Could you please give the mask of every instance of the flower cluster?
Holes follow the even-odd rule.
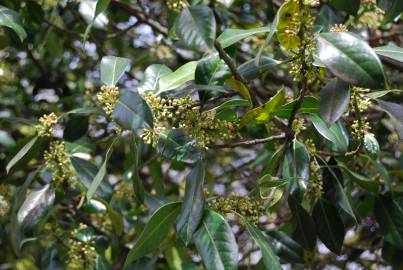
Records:
[[[311,139],[306,139],[304,143],[310,155],[312,155],[312,156],[316,154],[316,147],[314,141]]]
[[[360,140],[365,137],[363,136],[371,130],[370,124],[364,116],[361,120],[361,124],[359,120],[354,120],[351,126],[352,132],[355,137]]]
[[[292,124],[292,130],[293,130],[295,135],[298,135],[301,131],[306,130],[305,124],[305,120],[302,118],[297,118],[299,119],[294,119],[293,123]]]
[[[112,223],[109,217],[105,211],[101,212],[91,214],[91,219],[94,223],[94,225],[102,231],[105,232],[111,231],[112,227]]]
[[[36,126],[36,131],[37,129],[38,136],[43,137],[51,137],[54,131],[53,126],[58,122],[58,118],[55,113],[52,112],[52,113],[46,115],[46,114],[40,117],[39,120],[40,124]]]
[[[365,93],[367,93],[371,90],[358,87],[353,87],[352,90],[352,96],[350,104],[350,108],[354,108],[355,110],[355,104],[353,103],[357,103],[357,108],[359,112],[357,113],[360,113],[368,109],[372,104],[372,102],[370,98],[365,95]],[[362,117],[361,119],[354,120],[354,121],[351,127],[352,128],[352,132],[358,139],[362,139],[366,133],[370,131],[370,125],[366,118]]]
[[[1,184],[0,187],[0,217],[7,215],[10,209],[10,205],[11,191],[9,186],[4,184]]]
[[[111,116],[115,107],[118,98],[119,92],[119,91],[118,87],[111,85],[105,85],[101,87],[100,91],[97,95],[97,99],[100,104],[101,105],[108,116]]]
[[[363,11],[359,17],[356,26],[361,27],[359,26],[366,25],[371,28],[375,29],[379,28],[384,18],[384,16],[385,12],[377,6],[376,0],[361,0],[361,8]]]
[[[150,48],[150,53],[155,59],[160,60],[167,60],[172,59],[174,58],[174,54],[171,48],[168,46],[160,44],[155,44],[157,45],[152,45]]]
[[[171,11],[179,12],[183,9],[187,7],[187,1],[183,0],[168,0],[167,3],[167,5],[168,9],[173,10]]]
[[[83,242],[75,238],[74,235],[77,234],[78,230],[85,229],[87,225],[81,224],[79,228],[74,230],[71,237],[69,238],[68,243],[69,249],[68,253],[67,270],[89,270],[93,269],[93,263],[96,256],[96,252],[94,246],[94,241]]]
[[[154,94],[148,94],[143,97],[151,107],[154,114],[154,126],[153,130],[144,130],[142,137],[145,143],[156,145],[160,134],[170,128],[181,128],[188,134],[190,138],[194,139],[199,147],[204,148],[215,140],[218,139],[230,139],[237,136],[237,124],[232,122],[217,118],[215,110],[201,111],[195,108],[195,102],[188,96],[177,99],[160,97]]]
[[[50,144],[49,149],[44,152],[44,158],[47,169],[51,172],[52,176],[52,180],[55,186],[61,190],[62,190],[66,187],[73,187],[76,181],[75,174],[71,166],[71,162],[69,156],[64,150],[65,146],[63,141],[52,141]]]
[[[346,26],[342,24],[337,24],[333,25],[330,29],[330,32],[347,32],[348,30]]]
[[[131,205],[135,205],[135,194],[134,192],[132,183],[129,181],[120,181],[115,187],[114,196],[116,200],[127,200],[127,202]]]
[[[372,104],[372,102],[370,98],[365,95],[366,93],[370,92],[370,89],[368,89],[357,87],[353,87],[352,90],[352,97],[351,99],[353,103],[356,99],[358,103],[358,107],[360,111],[361,112],[369,108]],[[350,104],[350,108],[352,105],[353,104]]]
[[[322,196],[323,192],[323,186],[322,175],[320,169],[320,167],[316,159],[313,159],[310,164],[310,173],[311,171],[310,177],[305,194],[304,195],[304,201],[308,203],[309,210],[310,209],[312,209],[318,199]]]
[[[255,200],[247,196],[240,196],[240,194],[234,193],[231,197],[227,198],[221,197],[215,199],[208,203],[208,207],[220,213],[224,214],[228,213],[235,212],[241,215],[248,220],[256,224],[258,223],[259,218],[265,214],[265,207],[262,200]]]

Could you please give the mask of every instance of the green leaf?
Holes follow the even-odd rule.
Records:
[[[371,47],[367,43],[351,33],[341,32],[331,32],[319,34],[317,38],[318,44],[319,58],[326,66],[330,71],[340,79],[351,84],[364,87],[375,88],[383,88],[385,85],[385,79],[383,69],[380,61],[378,57]]]
[[[329,202],[321,198],[316,204],[313,211],[313,218],[314,218],[319,238],[325,245],[328,249],[339,255],[344,239],[345,232],[344,225],[338,212],[336,208]]]
[[[378,103],[382,110],[384,110],[390,117],[394,125],[394,127],[400,139],[403,139],[403,106],[399,104],[380,100],[377,100]]]
[[[272,230],[266,233],[270,236],[270,241],[277,255],[281,258],[287,262],[294,263],[304,263],[304,249],[295,241],[291,237],[285,233],[277,230]]]
[[[377,193],[379,188],[379,186],[378,182],[367,177],[352,171],[343,163],[339,161],[338,162],[338,166],[344,170],[352,179],[355,182],[360,186],[365,189],[371,192]]]
[[[211,51],[215,37],[216,33],[216,23],[214,15],[212,10],[208,6],[202,5],[198,5],[192,6],[182,9],[181,13],[178,16],[175,23],[175,31],[181,43],[185,45],[187,48],[199,51]]]
[[[127,256],[124,269],[126,269],[126,267],[130,262],[134,261],[147,254],[157,249],[161,244],[161,243],[166,237],[172,226],[179,214],[181,209],[181,202],[172,202],[164,205],[156,210],[151,217],[147,223]]]
[[[275,68],[280,62],[267,56],[261,56],[258,65],[256,65],[256,60],[254,59],[249,60],[246,62],[240,65],[237,69],[238,71],[245,79],[250,80],[257,78],[262,75],[266,72],[270,70]]]
[[[203,154],[200,150],[196,145],[194,140],[190,140],[189,138],[183,130],[177,128],[161,133],[157,147],[157,152],[161,155],[169,159],[182,162],[189,163],[193,163],[201,159]]]
[[[182,211],[178,220],[176,228],[186,245],[191,241],[192,237],[198,226],[202,218],[203,214],[205,200],[204,198],[203,187],[205,175],[205,166],[203,161],[199,160],[189,173],[186,178],[186,186],[184,198],[184,202],[182,207]]]
[[[352,15],[356,15],[358,10],[360,6],[360,1],[358,0],[331,0],[330,3],[333,6],[337,9],[340,10],[344,11],[348,14]]]
[[[110,0],[97,0],[97,2],[95,8],[94,14],[91,21],[90,22],[86,28],[83,38],[83,43],[85,44],[89,34],[91,30],[95,23],[95,21],[100,14],[106,10],[110,3]]]
[[[374,51],[379,55],[383,56],[396,60],[396,61],[403,62],[403,48],[396,46],[380,46],[382,47],[378,47],[374,48]]]
[[[264,198],[269,197],[273,190],[273,189],[285,187],[289,182],[288,180],[281,180],[268,174],[266,174],[258,180],[258,184],[260,193],[260,196]]]
[[[269,32],[272,29],[268,26],[264,27],[249,29],[226,29],[217,39],[220,43],[223,49],[224,48],[228,47],[236,43],[241,40],[253,35],[257,35],[256,34]]]
[[[320,104],[318,99],[312,96],[306,96],[304,98],[300,108],[297,113],[312,113],[316,114],[319,113],[320,107],[319,103]],[[281,106],[281,107],[275,115],[281,118],[289,118],[295,106],[296,102],[294,99],[293,101],[292,101]]]
[[[238,266],[238,246],[231,228],[222,216],[215,212],[210,210],[206,210],[202,221],[198,229],[194,235],[194,242],[201,256],[206,269],[209,270],[235,270]]]
[[[96,175],[98,171],[98,168],[92,163],[91,162],[84,159],[73,156],[70,159],[73,167],[77,174],[77,176],[80,181],[87,190],[90,187],[92,182]],[[111,188],[107,181],[102,181],[100,186],[96,193],[94,193],[100,196],[105,197],[106,197],[106,195],[111,193]]]
[[[122,127],[134,131],[140,128],[149,128],[153,126],[153,116],[151,110],[149,106],[137,92],[132,91],[128,90],[124,90],[117,101],[115,108],[112,115],[113,120],[117,123]]]
[[[252,224],[250,223],[245,219],[244,218],[242,222],[243,222],[248,232],[251,237],[258,245],[259,246],[262,253],[262,258],[266,269],[275,270],[279,270],[283,269],[281,266],[278,258],[274,252],[272,246],[265,236],[262,231],[261,231]]]
[[[381,228],[384,235],[385,241],[389,243],[398,248],[403,248],[403,211],[397,202],[390,198],[382,195],[375,200],[374,213],[375,217]]]
[[[402,90],[398,89],[393,89],[389,90],[386,90],[376,91],[368,93],[367,93],[364,95],[372,99],[376,99],[384,96],[390,93],[398,94],[402,93]]]
[[[173,72],[160,77],[159,84],[159,89],[158,93],[161,93],[170,90],[174,89],[182,85],[188,81],[196,79],[195,78],[195,72],[197,65],[197,61],[191,61],[180,67],[176,70]]]
[[[232,77],[228,79],[225,82],[229,88],[238,92],[246,99],[252,104],[252,99],[248,88],[241,82]]]
[[[298,33],[301,26],[300,19],[295,17],[300,16],[300,7],[298,2],[294,1],[287,1],[282,5],[278,11],[277,15],[278,19],[278,22],[276,26],[277,30],[276,32],[277,38],[279,42],[285,49],[289,50],[298,47],[300,43],[300,39]],[[291,23],[289,21],[295,18],[295,20]],[[295,32],[290,34],[290,31]]]
[[[129,66],[130,64],[130,60],[126,58],[117,57],[113,56],[104,56],[101,61],[101,68],[100,66],[101,73],[100,78],[101,76],[101,81],[106,85],[115,85],[123,75],[126,70]]]
[[[335,78],[328,83],[323,87],[319,93],[320,99],[320,115],[323,120],[329,125],[330,125],[337,121],[343,114],[349,102],[350,98],[350,92],[349,85],[342,81]]]
[[[28,143],[21,148],[18,152],[9,162],[6,167],[6,172],[9,173],[9,172],[14,165],[15,165],[30,151],[38,140],[38,136],[33,137]]]
[[[294,195],[298,198],[302,198],[307,186],[308,181],[310,172],[310,158],[309,153],[305,146],[305,145],[294,139],[292,143],[289,148],[285,152],[284,159],[282,171],[282,175],[285,180],[289,181],[289,192]]]
[[[234,107],[243,106],[251,106],[250,101],[243,99],[231,99],[224,102],[214,109],[217,110],[217,111]]]
[[[116,142],[118,139],[118,137],[114,139],[114,140],[111,144],[108,149],[103,163],[100,168],[98,172],[95,176],[90,186],[87,191],[86,196],[87,200],[89,201],[95,193],[102,181],[105,177],[106,173],[106,169],[107,163],[111,155],[113,150],[113,146]]]
[[[171,69],[166,66],[162,64],[153,64],[148,67],[147,67],[141,80],[138,87],[138,91],[140,94],[150,91],[148,92],[157,93],[159,90],[159,79],[163,76],[168,74],[172,72]]]
[[[369,154],[370,155],[376,157],[378,156],[380,151],[380,147],[378,142],[373,133],[366,133],[364,136],[364,141],[363,139],[365,149],[366,149]]]
[[[282,104],[285,96],[285,92],[284,88],[281,88],[274,97],[273,97],[265,104],[261,106],[248,111],[244,114],[240,121],[240,126],[244,126],[250,124],[258,124],[267,123],[275,114],[278,110]]]
[[[288,198],[288,204],[292,213],[293,219],[294,231],[293,236],[294,234],[294,239],[304,247],[310,250],[313,250],[316,244],[316,229],[315,224],[312,218],[302,206],[298,202],[291,194]]]
[[[389,4],[381,9],[385,10],[385,15],[383,23],[385,24],[391,22],[392,22],[399,16],[401,16],[401,14],[403,11],[403,2],[399,0],[391,0],[387,1],[382,1],[383,3],[387,2],[385,3]]]
[[[209,56],[204,58],[197,62],[197,66],[195,72],[195,83],[199,84],[210,85],[223,85],[226,79],[232,75],[230,71],[224,61],[217,54],[213,54]]]
[[[18,13],[13,10],[12,10],[1,5],[0,6],[0,26],[4,26],[12,29],[17,34],[20,39],[21,43],[27,36],[27,34],[23,27]]]
[[[55,199],[55,191],[53,187],[48,184],[40,189],[33,191],[28,195],[18,211],[17,216],[18,225],[20,225],[23,230],[30,229],[34,227],[47,213],[49,209],[53,204]]]
[[[335,151],[342,152],[346,152],[348,148],[348,140],[345,139],[342,128],[341,128],[339,123],[335,123],[333,124],[329,127],[327,127],[326,123],[318,116],[315,114],[311,114],[310,119],[312,122],[315,128],[319,133],[321,135],[335,146]]]

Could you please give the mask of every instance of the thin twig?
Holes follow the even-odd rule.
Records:
[[[286,138],[286,134],[285,133],[281,133],[281,134],[259,139],[256,139],[238,142],[234,143],[224,144],[212,145],[208,145],[208,148],[216,148],[214,149],[221,148],[233,148],[241,146],[247,146],[265,143],[270,141],[283,139]]]

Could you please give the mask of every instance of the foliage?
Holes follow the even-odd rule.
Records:
[[[143,0],[21,1],[0,0],[0,176],[0,269],[169,269],[173,270],[278,269],[403,269],[403,97],[402,0],[288,0],[280,1],[236,0],[179,0],[157,1]]]

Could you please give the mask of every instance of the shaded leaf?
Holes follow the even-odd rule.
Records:
[[[352,171],[343,163],[339,161],[338,162],[338,166],[344,170],[351,178],[352,180],[358,184],[358,185],[367,190],[375,193],[378,191],[379,183],[376,181],[367,177]]]
[[[304,98],[300,108],[297,113],[297,114],[302,113],[312,113],[316,114],[319,113],[320,108],[320,104],[318,99],[312,96],[306,96]],[[296,102],[294,99],[293,101],[292,101],[281,106],[279,110],[277,111],[276,116],[283,118],[289,118],[295,106]]]
[[[280,264],[279,260],[275,253],[274,253],[272,245],[270,243],[262,232],[252,224],[250,223],[245,219],[243,219],[243,222],[248,232],[251,237],[258,245],[259,246],[262,253],[262,258],[266,269],[275,270],[279,270],[283,269]]]
[[[9,172],[13,166],[17,164],[24,156],[28,154],[28,153],[33,147],[38,140],[38,138],[36,135],[35,137],[31,139],[28,143],[21,148],[18,152],[9,162],[6,167],[6,172],[9,173]]]
[[[146,101],[140,96],[138,92],[128,90],[124,90],[121,94],[118,100],[117,100],[115,108],[112,114],[112,117],[114,121],[124,128],[134,131],[139,128],[149,128],[153,126],[153,116],[150,108]]]
[[[345,11],[347,14],[356,15],[358,10],[360,6],[360,1],[358,0],[331,0],[330,3],[333,6],[337,9],[340,10]]]
[[[399,104],[380,100],[377,100],[378,103],[383,110],[388,113],[394,124],[394,127],[400,139],[403,139],[403,106]]]
[[[297,263],[304,263],[304,249],[295,241],[289,236],[285,233],[277,230],[273,230],[266,233],[269,235],[273,248],[278,256],[284,260],[288,262]]]
[[[381,55],[395,60],[401,62],[403,62],[403,48],[396,46],[380,46],[382,47],[378,47],[374,48],[374,51],[379,55]]]
[[[258,64],[256,64],[256,60],[254,59],[249,60],[242,64],[237,68],[238,71],[245,79],[250,80],[257,78],[262,75],[266,72],[269,71],[275,67],[279,64],[279,61],[278,61],[267,56],[261,56]]]
[[[338,212],[336,208],[329,202],[323,199],[319,199],[315,206],[313,210],[313,217],[315,221],[316,226],[319,239],[323,242],[328,249],[335,253],[339,254],[343,243],[344,239],[345,232],[344,225]]]
[[[314,221],[308,213],[298,202],[291,194],[288,198],[288,204],[292,213],[294,227],[293,238],[305,248],[306,248],[312,251],[316,244],[316,230]]]
[[[204,205],[205,200],[204,198],[203,187],[205,175],[205,170],[203,161],[199,160],[192,169],[190,173],[186,176],[186,186],[184,198],[184,202],[182,207],[182,211],[178,220],[176,228],[184,242],[187,244],[191,241],[193,234],[196,230],[201,220],[203,215]]]
[[[323,120],[329,125],[330,125],[337,121],[343,114],[349,102],[350,98],[350,92],[349,85],[342,81],[337,79],[333,79],[323,87],[319,93],[320,99],[320,115]]]
[[[127,256],[124,269],[130,262],[134,261],[147,254],[157,249],[161,244],[167,235],[180,212],[182,202],[172,202],[164,205],[156,210],[150,218],[143,230],[137,239],[134,245]]]
[[[214,15],[212,10],[208,6],[202,5],[197,5],[195,6],[191,6],[187,8],[182,9],[176,20],[175,25],[175,30],[176,34],[179,39],[187,48],[200,51],[208,51],[212,48],[216,33],[216,23]]]
[[[218,54],[213,54],[198,61],[197,66],[195,72],[195,83],[199,84],[212,85],[223,85],[226,79],[232,75],[230,71],[223,60],[219,58]]]
[[[319,133],[321,135],[335,146],[335,151],[342,152],[346,152],[348,148],[348,142],[344,137],[343,131],[340,126],[336,123],[333,124],[329,127],[327,127],[326,123],[318,116],[315,114],[311,114],[310,119],[312,122],[315,128]]]

